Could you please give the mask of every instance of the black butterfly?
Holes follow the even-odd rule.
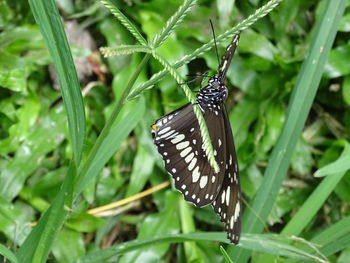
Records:
[[[174,180],[176,189],[183,193],[185,199],[198,207],[202,207],[211,204],[225,226],[229,239],[236,245],[239,241],[242,209],[238,166],[230,123],[224,103],[228,95],[228,91],[224,83],[225,77],[238,43],[239,33],[233,39],[223,56],[217,74],[210,78],[207,86],[201,87],[197,95],[195,105],[187,104],[157,120],[152,126],[153,140],[164,160],[166,169]],[[209,164],[203,147],[203,143],[197,118],[193,110],[197,106],[201,108],[213,145],[215,158],[221,170],[216,174]]]

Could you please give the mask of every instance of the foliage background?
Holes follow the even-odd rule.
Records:
[[[0,240],[3,245],[13,251],[21,247],[33,227],[58,194],[71,163],[75,146],[69,142],[72,135],[67,125],[67,115],[64,109],[48,49],[26,1],[2,1],[0,5],[0,130]],[[107,257],[98,251],[132,240],[141,241],[146,238],[195,232],[222,231],[222,225],[210,207],[198,209],[183,202],[181,195],[169,187],[121,207],[107,216],[88,214],[88,209],[104,205],[130,196],[169,180],[160,158],[153,145],[149,127],[158,117],[188,102],[182,90],[172,77],[167,76],[138,98],[124,105],[103,147],[104,151],[96,155],[102,164],[108,160],[108,152],[116,152],[102,170],[83,190],[50,248],[45,248],[51,262],[99,262],[98,255],[105,261]],[[350,126],[350,66],[350,48],[349,37],[350,25],[349,0],[346,7],[306,124],[293,152],[289,169],[265,226],[265,232],[299,236],[308,241],[323,244],[317,249],[331,262],[344,263],[349,259],[349,226],[350,174],[344,172],[349,168],[347,143]],[[227,103],[241,170],[241,182],[247,210],[254,213],[251,203],[263,180],[263,175],[284,124],[292,92],[316,31],[315,25],[322,17],[327,1],[297,1],[285,0],[270,14],[242,32],[240,43],[228,74],[229,97]],[[138,54],[102,58],[96,47],[136,43],[134,38],[101,3],[94,1],[81,1],[57,0],[57,5],[68,32],[68,21],[76,23],[73,27],[86,31],[71,37],[75,40],[81,38],[83,43],[70,43],[73,56],[82,63],[76,68],[84,95],[84,105],[86,117],[86,137],[82,159],[86,159],[105,123],[144,55]],[[237,24],[267,2],[258,0],[242,1],[217,0],[213,1],[198,1],[171,36],[156,50],[171,63],[213,39],[208,20],[213,19],[218,35]],[[128,253],[119,254],[123,247],[115,247],[108,256],[110,262],[160,262],[225,262],[225,258],[216,237],[205,241],[187,242],[176,245],[174,240],[151,246],[132,247]],[[116,1],[118,8],[143,32],[145,39],[152,39],[162,28],[183,2],[178,0],[166,1],[136,1]],[[279,254],[285,248],[279,247],[292,241],[282,236],[256,235],[257,241],[250,246],[253,262],[273,262],[274,258],[263,253]],[[212,49],[177,71],[183,76],[209,71],[212,75],[218,66],[215,53]],[[142,84],[164,67],[156,60],[152,58],[142,70],[134,86]],[[313,215],[297,213],[300,207],[307,207],[310,195],[314,197],[311,207],[319,207]],[[290,224],[297,214],[305,223],[298,232],[299,223]],[[297,248],[308,251],[310,247],[299,241],[292,243]],[[272,241],[259,248],[259,238]],[[319,175],[327,175],[325,179],[313,177],[316,170]],[[219,53],[223,52],[226,42],[219,46]],[[229,256],[234,257],[238,252],[229,250]],[[282,262],[291,260],[280,256]]]

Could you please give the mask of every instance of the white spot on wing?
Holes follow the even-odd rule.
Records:
[[[192,174],[192,181],[193,183],[197,182],[200,176],[199,167],[198,165],[193,171]]]
[[[176,144],[181,141],[185,138],[184,134],[181,134],[177,135],[173,140],[172,138],[171,143]]]
[[[230,194],[230,186],[228,186],[226,194],[226,205],[229,206]]]
[[[187,157],[187,155],[192,149],[192,147],[187,147],[187,148],[183,150],[180,154],[180,155],[183,159],[186,155]]]
[[[200,180],[200,188],[204,189],[203,188],[207,185],[208,180],[208,176],[202,176]]]
[[[185,158],[185,162],[188,163],[193,159],[194,155],[193,151],[192,153],[191,153]]]
[[[189,147],[189,142],[188,141],[185,141],[181,142],[176,145],[176,149],[179,150],[186,148],[188,145]]]
[[[221,200],[222,205],[225,201],[225,189],[222,193]]]
[[[172,127],[167,127],[163,129],[158,132],[158,135],[164,134],[164,133],[168,132],[171,128]]]
[[[192,170],[194,167],[197,161],[197,158],[193,158],[191,162],[188,167],[188,170],[191,171],[192,171]]]
[[[234,220],[236,222],[240,213],[240,204],[241,203],[237,202],[235,207]]]

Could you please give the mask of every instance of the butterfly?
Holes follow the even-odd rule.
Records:
[[[206,86],[200,88],[196,97],[196,104],[187,104],[166,115],[155,121],[152,128],[153,141],[162,157],[167,171],[174,178],[174,187],[183,194],[185,200],[199,207],[211,205],[224,224],[228,239],[234,244],[238,244],[240,238],[241,220],[242,215],[239,170],[230,122],[224,103],[228,95],[228,90],[224,83],[229,66],[238,44],[239,34],[233,37],[221,59],[217,74],[210,77]],[[214,155],[220,169],[217,174],[209,163],[203,147],[203,142],[198,121],[192,107],[200,107],[207,126],[214,150]]]

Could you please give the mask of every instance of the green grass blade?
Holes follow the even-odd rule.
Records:
[[[225,249],[221,246],[220,245],[220,250],[222,253],[224,257],[226,262],[229,263],[234,263],[229,256]]]
[[[340,1],[329,1],[319,22],[311,45],[309,55],[303,64],[295,86],[292,95],[288,110],[287,118],[281,134],[274,149],[265,173],[264,179],[251,205],[253,213],[247,210],[244,216],[243,225],[243,232],[248,233],[258,233],[262,231],[264,227],[263,223],[267,218],[275,202],[277,195],[287,171],[294,148],[303,128],[317,90],[329,52],[334,40],[340,20],[344,11],[346,0]],[[246,263],[250,255],[250,251],[237,248],[228,250],[232,258],[239,262]],[[257,218],[256,214],[260,215]]]
[[[183,20],[186,15],[195,4],[196,4],[197,0],[185,0],[183,4],[182,4],[174,15],[169,19],[168,20],[165,26],[154,38],[152,45],[155,49],[156,48],[162,44],[170,35],[175,29]]]
[[[110,11],[126,28],[139,42],[140,44],[144,46],[148,46],[148,44],[146,40],[139,31],[136,27],[117,7],[114,3],[113,1],[107,0],[101,0],[101,3],[107,7]]]
[[[181,199],[178,200],[179,204],[180,216],[182,233],[187,234],[195,231],[195,229],[196,229],[193,215],[193,211],[190,206],[185,200]],[[200,260],[198,257],[197,247],[195,242],[184,242],[184,248],[186,257],[186,261],[191,262],[197,261]]]
[[[101,132],[87,158],[79,172],[78,177],[77,184],[76,197],[83,190],[83,186],[88,184],[93,177],[97,175],[98,171],[94,172],[91,176],[90,170],[93,168],[92,165],[95,164],[95,160],[97,157],[100,158],[98,155],[102,148],[101,148],[104,144],[112,129],[115,124],[116,120],[120,113],[123,107],[126,98],[139,75],[147,63],[151,56],[151,54],[147,53],[142,60],[135,71],[123,92],[116,104],[111,114],[111,115],[107,121],[105,126]]]
[[[317,177],[322,177],[328,175],[328,177],[331,177],[336,175],[334,174],[344,173],[348,170],[350,169],[349,154],[350,150],[348,148],[350,147],[348,143],[344,142],[346,143],[344,153],[340,156],[341,157],[334,162],[333,162],[321,168],[315,172],[314,176]]]
[[[50,53],[53,60],[60,83],[63,100],[67,114],[71,140],[72,142],[75,162],[79,164],[82,154],[86,131],[84,106],[80,87],[71,52],[58,11],[53,0],[30,0],[29,3],[35,19],[39,26]]]
[[[339,182],[343,177],[345,175],[345,171],[331,176],[326,177],[318,186],[303,204],[298,211],[288,223],[281,232],[282,235],[289,236],[299,236],[306,226],[310,223],[321,207],[322,207],[329,196],[333,191]],[[340,158],[347,158],[349,161],[350,155],[350,148],[349,144],[346,144],[345,148]],[[276,260],[271,256],[266,256],[258,261],[262,263],[274,262]]]
[[[311,242],[317,244],[322,247],[318,250],[326,256],[329,256],[341,249],[343,244],[347,242],[350,232],[350,217],[346,217],[332,225],[311,239]],[[294,259],[289,259],[284,263],[294,263],[301,262]],[[307,251],[311,251],[310,249],[306,248]]]
[[[345,171],[341,172],[334,175],[326,177],[318,186],[304,203],[298,211],[293,217],[291,221],[285,226],[281,233],[281,234],[286,235],[299,235],[302,231],[310,222],[317,212],[322,206],[333,191],[339,182],[343,177],[345,175]],[[340,158],[345,158],[350,161],[350,147],[347,143],[346,146]]]
[[[150,246],[162,243],[175,243],[193,241],[212,241],[230,244],[226,237],[226,233],[220,232],[209,232],[205,233],[197,233],[187,234],[167,235],[130,241],[102,250],[93,252],[79,259],[77,262],[82,263],[104,262],[110,257],[124,254],[131,251],[143,248],[146,249]],[[246,249],[251,249],[258,252],[270,253],[288,257],[296,258],[300,260],[305,260],[312,259],[320,261],[321,259],[313,255],[295,247],[285,244],[285,238],[275,235],[242,235],[239,246]]]
[[[5,258],[9,260],[10,262],[15,263],[19,263],[19,262],[16,256],[11,250],[4,246],[5,245],[0,244],[0,255],[1,255]]]
[[[44,214],[17,252],[17,256],[21,263],[29,263],[34,262],[38,263],[42,262],[46,262],[49,253],[53,242],[56,236],[60,230],[64,222],[67,211],[63,206],[67,205],[71,207],[73,188],[73,184],[76,173],[76,165],[72,162],[66,176],[61,189],[51,206]]]
[[[146,110],[145,101],[142,99],[125,105],[114,125],[107,136],[105,137],[94,158],[89,165],[89,168],[84,175],[84,178],[78,186],[78,192],[82,191],[92,179],[96,177],[111,157],[117,150],[122,142],[129,134],[135,127],[144,115]]]

